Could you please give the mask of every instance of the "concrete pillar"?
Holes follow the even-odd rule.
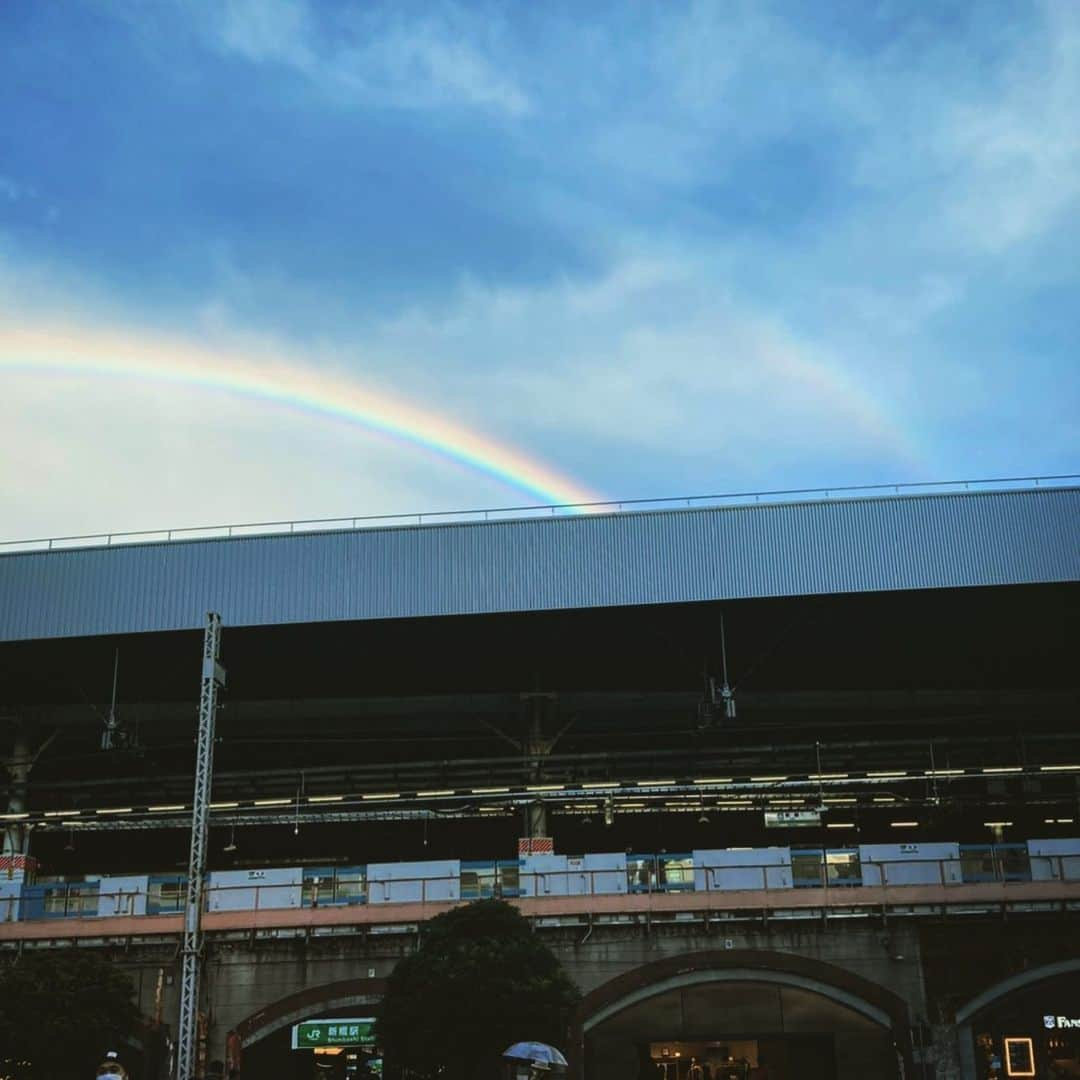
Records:
[[[33,761],[29,737],[22,725],[16,727],[11,758],[6,764],[11,780],[11,787],[7,807],[7,814],[20,814],[26,812],[29,777]],[[29,831],[22,822],[4,822],[2,854],[8,857],[28,855]]]

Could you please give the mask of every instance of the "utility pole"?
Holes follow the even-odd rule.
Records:
[[[195,770],[191,840],[185,913],[177,1050],[177,1080],[194,1080],[197,1056],[198,1010],[202,953],[201,915],[203,911],[208,839],[208,818],[213,769],[214,734],[218,692],[225,685],[226,673],[220,662],[221,616],[210,611],[206,618],[204,641]]]

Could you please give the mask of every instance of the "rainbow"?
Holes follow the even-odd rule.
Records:
[[[497,441],[441,415],[367,387],[345,373],[317,370],[269,352],[203,346],[154,334],[126,333],[79,327],[33,327],[0,323],[0,371],[89,375],[150,380],[228,393],[355,425],[403,444],[486,474],[545,504],[588,504],[602,501],[601,496],[520,450]]]

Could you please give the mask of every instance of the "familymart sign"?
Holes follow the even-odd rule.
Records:
[[[338,1019],[321,1019],[304,1021],[292,1026],[292,1049],[313,1049],[321,1047],[371,1046],[375,1044],[374,1028],[375,1018],[340,1018]]]

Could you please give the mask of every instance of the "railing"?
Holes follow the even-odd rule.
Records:
[[[351,892],[339,899],[335,888],[328,899],[319,894],[326,882],[248,882],[208,887],[205,906],[209,915],[359,906],[450,904],[470,899],[497,897],[518,900],[697,895],[717,899],[745,894],[765,894],[775,904],[796,898],[808,888],[834,894],[831,903],[851,905],[862,888],[874,893],[886,889],[899,901],[907,891],[936,887],[948,892],[961,887],[1080,884],[1080,854],[1032,856],[1038,875],[1019,875],[1009,859],[988,858],[989,871],[980,870],[974,879],[966,869],[967,859],[931,859],[863,860],[857,878],[838,880],[830,875],[826,864],[819,865],[817,878],[793,876],[791,864],[697,865],[678,881],[660,881],[654,874],[642,879],[618,867],[521,872],[504,880],[486,879],[478,883],[475,896],[463,896],[460,874],[366,881],[363,894]],[[153,918],[181,914],[184,902],[180,899],[174,909],[147,913],[148,889],[124,889],[113,892],[69,891],[58,882],[56,897],[13,896],[0,899],[0,923],[134,916]],[[98,915],[104,899],[112,915]],[[27,900],[35,910],[27,915]],[[378,887],[380,896],[370,895]]]
[[[713,507],[830,499],[851,499],[875,496],[999,490],[1026,490],[1043,487],[1068,487],[1080,481],[1080,473],[1040,476],[1019,476],[957,480],[743,491],[703,495],[539,505],[523,505],[455,511],[442,511],[402,514],[363,515],[194,526],[177,528],[110,532],[0,541],[0,553],[7,553],[203,539],[283,535],[306,532],[484,522],[558,516],[652,510]]]

